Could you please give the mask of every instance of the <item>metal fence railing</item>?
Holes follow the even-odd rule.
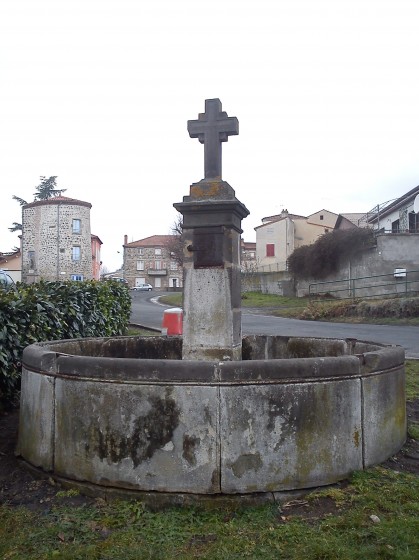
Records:
[[[253,272],[261,273],[280,272],[288,271],[287,262],[276,262],[271,264],[265,265],[257,265],[254,270]]]
[[[373,297],[398,296],[408,295],[411,296],[419,294],[419,270],[414,270],[396,269],[393,273],[345,279],[332,281],[318,282],[309,284],[309,297],[318,297],[326,300],[329,295],[332,298],[349,299]]]

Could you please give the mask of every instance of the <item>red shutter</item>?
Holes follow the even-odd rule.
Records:
[[[274,257],[275,255],[275,245],[273,244],[267,244],[266,247],[266,256],[269,257]]]

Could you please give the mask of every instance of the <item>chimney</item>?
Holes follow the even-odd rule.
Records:
[[[124,235],[124,246],[127,245],[128,241],[128,236],[126,235]]]

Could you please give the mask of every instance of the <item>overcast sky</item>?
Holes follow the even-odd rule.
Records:
[[[220,98],[227,115],[238,117],[241,133],[223,144],[223,178],[235,189],[237,198],[249,208],[250,216],[243,221],[245,241],[255,241],[255,228],[263,218],[287,208],[291,213],[307,215],[324,208],[333,212],[366,212],[376,205],[398,197],[419,184],[419,3],[415,0],[25,0],[2,0],[0,7],[0,251],[5,252],[19,244],[18,236],[7,231],[13,222],[21,222],[21,211],[12,194],[31,202],[40,176],[58,175],[58,187],[67,189],[65,195],[92,203],[92,232],[102,239],[102,261],[110,271],[120,265],[124,233],[131,242],[155,234],[167,234],[177,215],[172,203],[182,201],[192,183],[204,178],[203,146],[187,134],[187,119],[196,119],[207,98]]]

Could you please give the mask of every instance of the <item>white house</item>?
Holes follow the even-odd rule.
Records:
[[[378,205],[366,214],[368,224],[376,230],[385,233],[419,233],[419,185],[402,196],[394,200]]]
[[[314,243],[320,236],[332,230],[357,227],[356,222],[362,214],[336,214],[324,209],[307,216],[291,214],[285,209],[278,215],[266,217],[262,219],[263,224],[255,228],[256,234],[256,254],[259,271],[273,271],[286,270],[288,258],[296,248]]]

